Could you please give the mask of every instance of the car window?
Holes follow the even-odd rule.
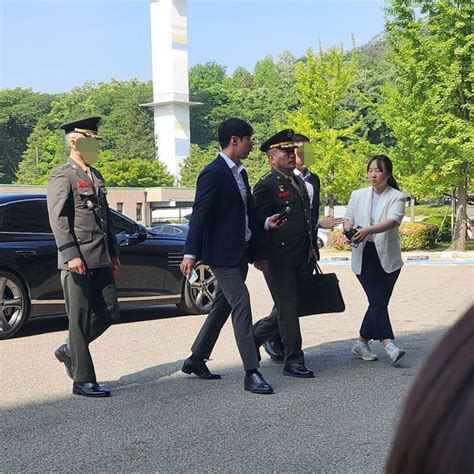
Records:
[[[135,233],[136,229],[135,224],[125,219],[118,214],[112,211],[112,216],[114,227],[115,227],[116,235],[131,235]]]
[[[35,233],[52,233],[48,218],[47,207],[46,201],[42,200],[26,200],[24,201],[14,202],[4,205],[3,216],[0,228],[1,231],[6,232]]]

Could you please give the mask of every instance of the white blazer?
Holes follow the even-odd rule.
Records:
[[[401,253],[398,226],[382,233],[372,234],[381,265],[385,272],[390,273],[400,269],[403,264]],[[377,205],[374,225],[386,219],[394,219],[401,224],[405,210],[405,203],[406,199],[403,193],[389,186],[387,186],[381,195]],[[372,207],[372,186],[353,191],[344,217],[352,220],[355,226],[366,227],[370,226]],[[354,273],[360,275],[362,268],[362,256],[366,241],[364,241],[356,248],[352,248],[352,260],[351,265]]]

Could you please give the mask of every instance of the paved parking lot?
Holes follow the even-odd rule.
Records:
[[[391,367],[378,344],[372,345],[381,358],[378,362],[365,363],[352,357],[349,350],[365,309],[365,297],[349,266],[327,266],[325,270],[338,273],[347,307],[343,314],[306,317],[301,321],[307,364],[315,371],[316,379],[305,380],[282,377],[282,366],[270,362],[263,353],[262,371],[277,392],[271,396],[258,396],[243,391],[243,373],[230,324],[226,325],[209,364],[212,370],[224,375],[221,381],[203,381],[183,375],[179,369],[205,316],[179,316],[175,308],[171,306],[124,313],[122,322],[114,326],[91,346],[98,376],[113,388],[113,396],[108,399],[93,400],[71,395],[71,382],[53,356],[53,351],[65,338],[66,321],[63,317],[32,321],[20,338],[0,342],[0,392],[2,443],[0,472],[27,471],[145,471],[174,472],[194,471],[247,472],[382,472],[399,411],[410,384],[436,342],[472,301],[474,266],[405,266],[396,287],[391,306],[392,322],[400,344],[408,351],[397,367]],[[254,270],[248,275],[255,320],[265,316],[272,304],[262,276]]]

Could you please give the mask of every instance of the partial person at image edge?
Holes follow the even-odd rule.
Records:
[[[419,373],[407,396],[402,414],[387,462],[386,474],[472,474],[474,470],[474,451],[473,447],[474,433],[474,306],[471,306],[464,316],[449,330],[431,354]]]

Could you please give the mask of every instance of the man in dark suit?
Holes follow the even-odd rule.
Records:
[[[309,197],[303,182],[293,174],[296,163],[294,133],[290,128],[276,134],[263,143],[260,150],[267,153],[272,170],[261,178],[254,188],[254,194],[257,210],[264,215],[284,212],[288,213],[287,222],[284,226],[266,235],[266,245],[269,250],[268,269],[264,273],[268,285],[275,303],[276,309],[271,315],[257,322],[254,327],[255,342],[258,346],[264,342],[280,334],[284,350],[284,375],[306,378],[314,377],[313,372],[306,367],[304,359],[298,313],[297,283],[299,274],[309,271],[309,259],[313,257],[311,215]]]
[[[311,209],[312,237],[313,247],[315,251],[317,260],[319,260],[319,251],[317,245],[317,237],[318,227],[327,229],[332,228],[342,223],[342,219],[335,219],[331,217],[324,217],[319,220],[320,194],[320,181],[319,176],[309,171],[308,166],[314,159],[314,150],[308,137],[304,135],[295,133],[292,138],[297,148],[295,148],[296,162],[294,173],[298,178],[303,180],[305,186],[309,197]],[[273,338],[263,342],[263,347],[272,360],[279,362],[283,362],[284,358],[284,353],[283,346],[279,333]],[[276,311],[276,306],[272,311]]]
[[[97,161],[97,148],[99,117],[90,117],[61,125],[65,132],[69,150],[69,157],[67,162],[53,169],[49,177],[47,189],[47,201],[50,224],[58,247],[58,267],[61,271],[61,279],[69,324],[68,340],[55,351],[56,358],[65,365],[68,374],[73,380],[73,394],[91,397],[104,397],[110,395],[110,391],[102,385],[97,384],[94,368],[88,344],[101,335],[119,316],[119,309],[114,278],[120,271],[119,253],[111,213],[107,203],[105,183],[101,174],[92,165]]]
[[[221,123],[217,134],[223,152],[202,171],[198,179],[196,193],[181,268],[184,275],[190,279],[196,259],[201,259],[212,268],[218,283],[218,289],[210,312],[191,349],[192,355],[183,364],[182,371],[188,374],[192,373],[203,379],[220,379],[220,375],[210,373],[205,362],[210,356],[222,328],[231,312],[234,332],[246,374],[244,381],[244,389],[254,393],[266,394],[273,393],[273,389],[258,371],[259,359],[252,332],[252,319],[249,295],[245,282],[248,269],[248,263],[254,261],[257,268],[264,269],[265,265],[262,260],[263,255],[262,237],[265,230],[278,227],[277,214],[265,219],[257,215],[246,172],[242,164],[252,147],[251,137],[254,129],[246,122],[237,118],[231,118]]]

